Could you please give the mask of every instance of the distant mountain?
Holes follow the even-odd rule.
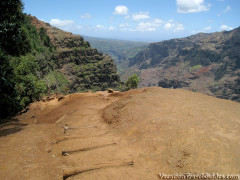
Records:
[[[91,44],[91,46],[97,49],[102,53],[110,55],[113,59],[117,66],[118,72],[120,76],[124,74],[125,72],[129,67],[129,58],[133,58],[136,54],[143,50],[147,48],[149,44],[148,42],[128,41],[112,39],[103,38],[99,38],[86,36],[81,36],[87,41]]]
[[[144,50],[138,53],[135,57],[131,58],[129,63],[130,69],[125,73],[126,77],[131,72],[137,72],[141,78],[140,86],[157,86],[177,88],[185,88],[222,98],[229,99],[240,102],[240,27],[231,31],[227,31],[212,33],[201,33],[181,39],[174,39],[151,44]]]

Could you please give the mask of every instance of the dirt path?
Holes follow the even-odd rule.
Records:
[[[80,98],[78,101],[79,103],[76,110],[66,116],[63,115],[64,118],[59,118],[64,127],[64,135],[58,139],[58,143],[54,145],[51,152],[57,155],[60,151],[63,158],[63,165],[64,163],[63,172],[64,178],[73,179],[113,179],[119,168],[122,172],[126,168],[130,168],[133,164],[130,154],[126,150],[128,149],[121,149],[123,146],[122,138],[112,134],[111,130],[102,118],[102,112],[104,108],[118,98],[107,98],[108,93],[103,93],[96,97],[92,96],[86,98]],[[106,173],[110,170],[115,172],[113,173]]]
[[[15,122],[11,122],[0,125],[1,154],[0,163],[0,179],[78,179],[91,180],[96,179],[100,180],[153,179],[159,179],[158,173],[172,174],[189,172],[196,173],[240,174],[240,158],[239,154],[240,148],[240,137],[238,133],[240,129],[240,103],[223,100],[184,90],[173,90],[158,88],[148,88],[122,93],[109,94],[105,92],[78,94],[69,95],[60,101],[56,98],[45,102],[38,102],[31,105],[29,111],[16,119]]]
[[[26,114],[19,116],[17,122],[3,124],[0,132],[2,136],[1,140],[0,179],[79,179],[90,179],[95,178],[99,179],[112,179],[115,173],[104,173],[110,169],[123,169],[133,166],[132,158],[125,150],[120,152],[122,139],[112,134],[108,126],[102,119],[102,112],[105,107],[118,99],[117,97],[108,98],[108,92],[100,92],[96,94],[89,93],[85,94],[75,94],[65,97],[65,99],[59,102],[55,99],[48,102],[39,102],[30,106],[30,110]],[[92,174],[92,170],[100,173],[104,172],[100,178],[98,174]]]

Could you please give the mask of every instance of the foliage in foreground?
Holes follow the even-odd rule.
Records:
[[[1,11],[0,22],[1,20],[0,31],[0,100],[0,110],[1,108],[0,119],[14,114],[23,109],[31,102],[39,99],[42,94],[46,93],[47,89],[46,82],[44,81],[44,77],[51,73],[57,65],[55,54],[55,50],[50,42],[50,40],[44,29],[37,30],[34,26],[31,25],[30,17],[29,17],[22,13],[23,6],[21,0],[2,0],[0,3]]]

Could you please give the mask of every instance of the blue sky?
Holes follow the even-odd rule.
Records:
[[[240,0],[23,0],[24,6],[25,7],[24,12],[32,15],[61,29],[77,34],[85,35],[89,36],[139,41],[148,41],[154,42],[174,38],[184,37],[201,32],[213,32],[233,29],[240,26]]]

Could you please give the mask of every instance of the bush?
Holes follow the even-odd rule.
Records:
[[[34,56],[30,55],[26,55],[28,56],[22,56],[18,58],[13,58],[11,61],[11,65],[14,69],[13,74],[14,72],[13,82],[14,80],[15,90],[17,94],[16,100],[20,103],[20,109],[26,108],[24,107],[34,100],[38,100],[41,95],[41,94],[46,92],[46,87],[45,83],[41,80],[40,80],[38,76],[39,68],[36,61]]]
[[[44,80],[48,88],[48,93],[50,94],[55,92],[64,93],[62,94],[67,94],[69,91],[69,84],[70,84],[68,80],[66,78],[62,73],[57,71],[58,70],[54,70],[44,77]]]
[[[133,74],[135,75],[130,76],[126,82],[125,84],[127,87],[127,89],[136,89],[138,86],[138,84],[140,80],[138,76],[136,75],[138,74]]]

